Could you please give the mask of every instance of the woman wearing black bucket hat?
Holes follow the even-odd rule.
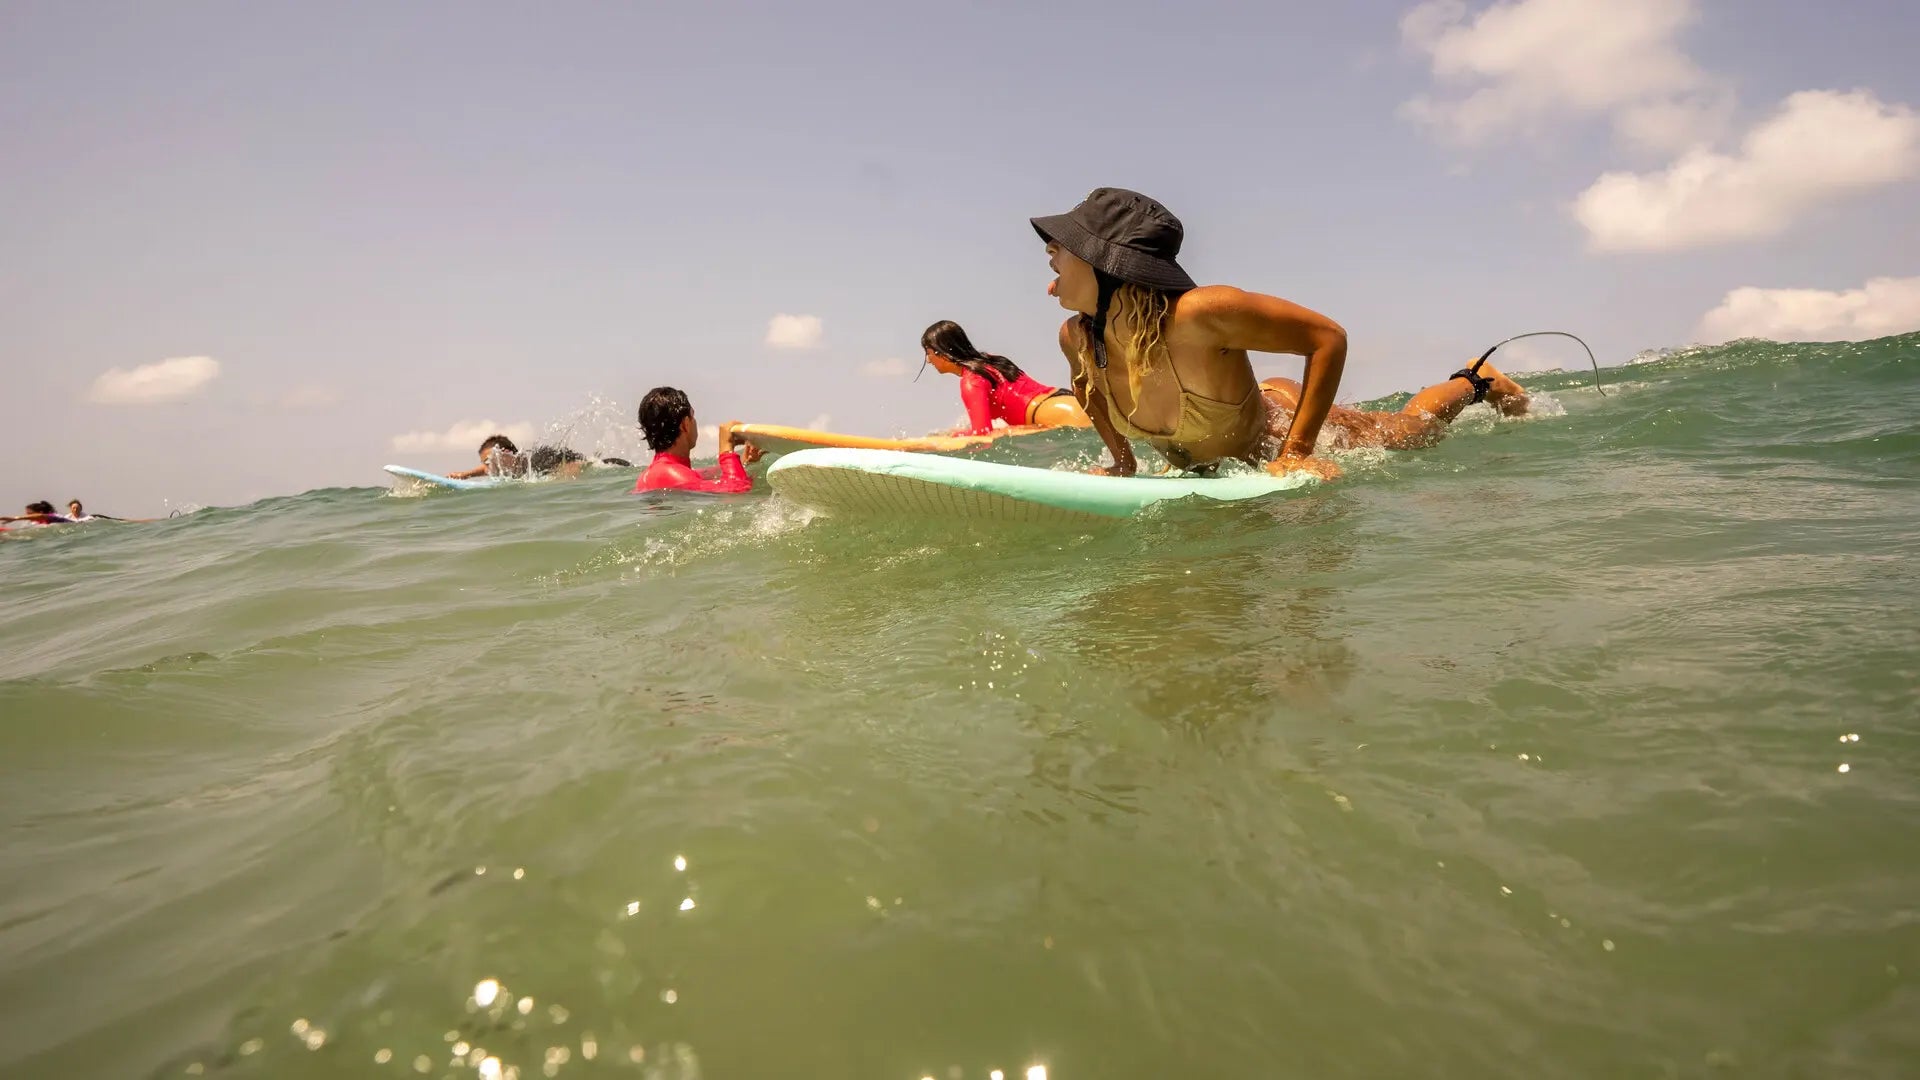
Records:
[[[1253,463],[1272,457],[1266,468],[1276,474],[1302,470],[1331,480],[1339,466],[1312,453],[1346,363],[1346,331],[1328,317],[1278,298],[1216,284],[1200,289],[1177,261],[1185,233],[1178,218],[1157,202],[1125,188],[1099,188],[1067,213],[1032,219],[1057,276],[1045,291],[1078,316],[1060,327],[1060,347],[1073,367],[1073,388],[1114,458],[1114,473],[1131,476],[1136,466],[1127,438],[1144,438],[1178,467],[1196,467],[1231,457]],[[1264,453],[1268,411],[1247,352],[1281,352],[1308,357],[1298,408],[1275,456]]]
[[[1521,415],[1529,409],[1527,393],[1481,358],[1468,368],[1416,394],[1399,412],[1364,412],[1333,404],[1346,354],[1346,332],[1327,317],[1275,297],[1219,286],[1198,287],[1177,262],[1184,228],[1164,206],[1137,192],[1102,187],[1067,214],[1033,219],[1057,276],[1047,290],[1076,315],[1061,327],[1060,344],[1072,367],[1074,391],[1115,459],[1109,472],[1129,476],[1137,469],[1128,438],[1146,439],[1176,465],[1188,469],[1229,458],[1258,463],[1277,473],[1305,470],[1326,479],[1339,475],[1338,465],[1313,453],[1325,425],[1332,447],[1363,446],[1406,449],[1433,444],[1467,405],[1484,400],[1504,415]],[[1279,378],[1256,382],[1247,353],[1293,353],[1307,357],[1302,382]],[[1116,366],[1126,378],[1110,377]]]
[[[1339,467],[1312,452],[1340,381],[1347,347],[1345,331],[1329,318],[1281,299],[1224,286],[1199,287],[1176,260],[1184,237],[1180,221],[1159,203],[1134,191],[1101,187],[1066,214],[1032,219],[1057,275],[1047,291],[1077,316],[1061,327],[1060,344],[1073,369],[1073,388],[1115,459],[1111,472],[1128,476],[1137,469],[1128,438],[1147,439],[1176,466],[1191,468],[1230,458],[1267,465],[1275,473],[1303,470],[1331,479]],[[1300,354],[1307,358],[1299,406],[1276,454],[1266,452],[1269,409],[1247,355],[1251,351]]]

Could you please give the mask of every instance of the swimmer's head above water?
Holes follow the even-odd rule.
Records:
[[[698,442],[698,429],[689,397],[675,387],[655,387],[647,393],[639,406],[637,419],[649,447],[657,453],[671,450],[690,451]],[[685,447],[676,446],[684,440]]]
[[[497,475],[509,475],[519,471],[521,463],[517,445],[505,434],[494,434],[483,441],[479,446],[478,455],[481,464],[491,473]]]
[[[639,406],[637,418],[649,447],[657,454],[670,453],[686,459],[699,442],[698,423],[688,395],[676,388],[663,386],[648,391]],[[718,427],[719,453],[740,452],[748,465],[759,459],[760,451],[734,430],[737,422],[729,421]]]

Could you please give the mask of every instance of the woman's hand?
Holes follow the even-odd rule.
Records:
[[[1329,458],[1295,453],[1285,453],[1267,464],[1267,470],[1276,477],[1297,473],[1306,473],[1322,480],[1332,480],[1338,478],[1343,470]]]

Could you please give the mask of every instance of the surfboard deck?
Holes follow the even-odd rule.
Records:
[[[1263,472],[1204,478],[1181,474],[1162,477],[1112,477],[886,450],[835,448],[799,451],[779,459],[766,474],[771,485],[780,495],[807,507],[831,514],[959,517],[1016,522],[1067,522],[1130,517],[1157,503],[1188,499],[1232,502],[1297,491],[1318,482],[1303,473],[1277,477]]]
[[[387,465],[382,468],[389,474],[429,485],[458,490],[476,490],[494,487],[511,481],[495,477],[484,477],[468,479],[458,479],[398,465]]]
[[[839,448],[931,453],[958,453],[972,450],[991,444],[997,436],[929,436],[907,439],[896,439],[862,436],[766,424],[740,424],[734,429],[765,453],[784,454],[815,448]]]

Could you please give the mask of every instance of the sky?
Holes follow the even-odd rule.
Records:
[[[1066,381],[1044,254],[1026,219],[1066,210],[1096,186],[1126,186],[1159,198],[1187,227],[1182,262],[1196,278],[1278,295],[1333,316],[1351,338],[1342,401],[1429,385],[1501,337],[1536,328],[1578,332],[1611,365],[1649,349],[1757,335],[1782,340],[1866,339],[1920,327],[1920,7],[1907,0],[1545,0],[1390,2],[808,4],[127,2],[16,0],[0,5],[0,388],[10,436],[0,507],[80,497],[98,511],[132,517],[337,486],[383,485],[382,464],[466,468],[485,433],[538,437],[562,429],[579,450],[634,450],[633,409],[650,386],[681,386],[705,426],[730,418],[881,435],[924,432],[959,420],[957,382],[930,374],[914,384],[920,330],[947,317],[1045,382]],[[1574,366],[1579,347],[1551,339],[1517,344],[1508,368]],[[1298,357],[1259,356],[1260,375],[1299,375]]]

